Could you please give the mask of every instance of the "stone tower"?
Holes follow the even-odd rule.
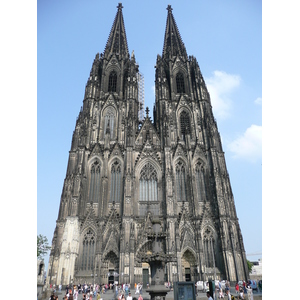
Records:
[[[216,121],[213,116],[210,98],[196,58],[188,55],[169,4],[162,55],[156,56],[154,121],[150,118],[148,108],[144,120],[139,122],[138,80],[139,70],[134,53],[129,54],[121,4],[120,2],[103,54],[96,54],[86,86],[83,104],[78,116],[73,134],[71,148],[49,260],[47,283],[57,284],[82,283],[138,282],[149,283],[153,280],[150,267],[146,258],[154,255],[152,244],[155,239],[159,257],[165,257],[162,271],[166,281],[194,281],[215,278],[237,281],[249,277],[242,236],[237,216],[231,187]]]

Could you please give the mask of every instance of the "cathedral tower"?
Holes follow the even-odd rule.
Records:
[[[83,104],[78,116],[73,134],[67,170],[61,197],[59,212],[52,242],[47,279],[47,283],[57,284],[84,283],[136,282],[151,283],[150,266],[143,259],[145,253],[152,253],[151,242],[153,232],[161,238],[164,255],[175,258],[165,265],[165,281],[205,280],[215,277],[235,281],[247,278],[248,273],[244,247],[217,125],[213,116],[210,98],[196,58],[188,55],[169,4],[162,55],[156,56],[154,122],[150,118],[148,108],[145,117],[140,123],[139,116],[139,67],[136,62],[134,53],[129,54],[121,4],[120,2],[103,54],[96,54],[86,86]]]

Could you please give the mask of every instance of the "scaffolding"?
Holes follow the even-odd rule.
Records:
[[[144,117],[144,106],[145,102],[144,87],[144,76],[142,73],[138,72],[137,74],[138,90],[138,94],[139,110],[138,115],[139,121],[143,121]]]

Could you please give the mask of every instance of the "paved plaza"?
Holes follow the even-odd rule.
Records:
[[[115,295],[112,290],[108,290],[106,293],[102,294],[100,299],[107,300],[115,300]],[[208,299],[205,292],[198,292],[198,294],[196,298],[196,300],[201,300]],[[263,293],[254,291],[253,294],[255,300],[263,299],[262,298],[262,294]],[[173,300],[174,298],[174,293],[175,292],[171,291],[166,295],[166,300]],[[55,293],[58,295],[58,300],[63,300],[63,296],[65,295],[65,289],[60,292]],[[143,299],[144,300],[150,300],[150,296],[147,292],[143,291],[142,295]],[[236,293],[234,287],[231,287],[231,293],[237,300]],[[133,300],[135,300],[134,298],[138,299],[138,295],[135,295],[133,291],[132,294]],[[78,294],[78,300],[82,300],[83,298],[82,294]],[[218,300],[218,291],[216,297]],[[246,300],[248,299],[246,294]],[[93,299],[97,299],[95,296]]]

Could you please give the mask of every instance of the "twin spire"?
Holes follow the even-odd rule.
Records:
[[[117,7],[118,9],[114,22],[112,26],[108,40],[105,49],[104,53],[104,57],[109,57],[112,53],[116,54],[120,58],[127,58],[129,54],[127,41],[125,29],[123,16],[122,11],[122,7],[123,9],[122,3],[119,3]]]
[[[128,47],[125,29],[123,16],[122,11],[122,3],[119,3],[117,7],[118,9],[116,16],[113,23],[107,43],[105,49],[104,53],[104,57],[108,58],[111,54],[115,54],[121,58],[127,58],[129,55]],[[182,40],[174,18],[172,11],[171,4],[167,6],[168,13],[164,41],[163,51],[162,58],[170,58],[179,55],[187,58],[187,54],[186,49]]]

